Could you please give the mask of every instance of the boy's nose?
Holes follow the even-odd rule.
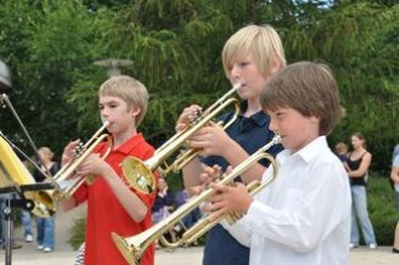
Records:
[[[240,77],[240,73],[239,69],[236,65],[233,65],[232,69],[231,67],[231,78],[232,78],[234,82],[238,82],[239,81],[238,78]]]
[[[275,123],[273,118],[271,118],[269,126],[269,130],[273,131],[274,133],[278,134],[277,131],[278,128],[277,127],[276,123]]]

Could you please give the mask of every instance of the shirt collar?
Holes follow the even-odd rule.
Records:
[[[292,155],[291,150],[287,150],[287,149],[281,152],[281,157],[282,161],[283,161],[289,157],[297,157],[302,159],[305,163],[309,163],[310,162],[319,155],[319,153],[323,151],[324,150],[329,148],[327,142],[326,136],[319,136],[314,140],[304,147]]]
[[[262,110],[260,110],[249,117],[249,119],[251,119],[260,127],[264,126],[268,121],[269,123],[270,117]],[[241,109],[241,116],[244,117],[243,114],[247,109],[248,105],[248,103],[245,99],[245,101],[242,101],[240,105]]]
[[[137,147],[140,143],[144,142],[145,140],[142,134],[143,133],[138,133],[132,137],[120,146],[114,151],[116,151],[120,152],[126,155],[130,154],[131,150],[132,150]]]
[[[327,148],[329,148],[327,142],[326,136],[320,136],[314,140],[297,152],[297,155],[301,157],[306,163],[308,163],[313,159],[318,156],[319,153]]]

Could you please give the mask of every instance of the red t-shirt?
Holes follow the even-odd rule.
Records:
[[[151,208],[154,202],[156,193],[154,192],[149,195],[138,193],[132,187],[131,190],[147,205],[148,213],[144,220],[139,223],[135,222],[124,209],[106,182],[101,176],[97,176],[92,185],[83,184],[75,193],[74,197],[78,204],[88,199],[88,207],[85,242],[85,265],[103,265],[128,264],[117,248],[112,239],[111,233],[114,232],[123,237],[129,237],[144,231],[152,226],[151,215]],[[147,143],[141,133],[137,134],[130,139],[117,149],[111,151],[105,160],[115,171],[120,177],[124,178],[121,166],[122,161],[128,156],[136,157],[144,161],[153,155],[155,149]],[[146,265],[154,265],[154,245],[151,245],[143,254],[141,258],[141,264]],[[95,152],[101,154],[105,153],[107,147],[106,143],[102,143],[96,147]],[[124,180],[127,186],[128,181]]]

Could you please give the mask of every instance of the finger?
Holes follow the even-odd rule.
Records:
[[[230,187],[227,186],[222,184],[216,183],[212,183],[210,184],[211,186],[214,190],[219,192],[220,193],[224,193],[229,192]]]
[[[213,174],[214,170],[213,167],[209,167],[209,166],[205,168],[204,171],[205,174],[209,175]]]
[[[227,175],[228,174],[232,174],[231,173],[233,170],[233,166],[231,165],[229,165],[226,170]]]
[[[222,167],[220,165],[216,164],[214,166],[213,164],[213,169],[217,171],[221,171]]]
[[[227,212],[223,209],[220,210],[212,212],[213,213],[209,216],[210,220],[211,221],[213,222],[217,220],[224,215],[225,215],[225,212]]]

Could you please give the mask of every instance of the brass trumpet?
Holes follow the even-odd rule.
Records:
[[[109,122],[105,121],[100,129],[83,145],[82,149],[83,151],[76,154],[75,158],[74,158],[61,168],[53,178],[52,181],[56,186],[54,190],[50,196],[54,197],[57,201],[71,197],[76,190],[86,181],[93,181],[91,175],[87,176],[76,176],[70,180],[70,176],[73,175],[78,166],[91,154],[96,146],[107,138],[111,142],[110,137],[110,135],[103,132],[109,124]],[[111,150],[111,145],[110,142],[106,152],[102,157],[104,159],[108,155]]]
[[[154,190],[156,185],[155,181],[151,177],[153,172],[158,169],[164,174],[166,174],[172,171],[177,171],[199,154],[201,150],[190,148],[180,154],[172,165],[167,165],[166,160],[181,147],[184,145],[188,138],[201,128],[205,126],[230,104],[233,104],[235,111],[233,118],[223,125],[223,129],[225,129],[233,123],[237,118],[240,112],[240,108],[238,100],[234,98],[228,98],[242,86],[239,84],[235,84],[230,90],[206,110],[194,123],[183,130],[177,133],[155,151],[154,155],[145,161],[131,157],[127,157],[123,162],[123,168],[125,176],[135,176],[128,179],[130,185],[142,192],[148,194]]]
[[[168,247],[173,248],[190,244],[216,224],[224,217],[231,222],[235,221],[241,216],[235,215],[231,216],[227,215],[220,218],[214,222],[209,221],[209,217],[202,220],[190,229],[186,231],[178,241],[174,243],[168,242],[162,235],[172,228],[187,215],[201,204],[209,200],[214,193],[214,189],[208,188],[199,195],[193,198],[188,202],[177,209],[170,215],[149,229],[137,235],[124,238],[115,233],[112,233],[113,240],[119,250],[129,264],[140,264],[140,258],[143,253],[154,241],[158,239]],[[261,148],[232,170],[230,174],[223,176],[219,183],[224,184],[229,184],[234,183],[234,179],[250,168],[250,166],[261,159],[265,159],[269,160],[273,168],[273,173],[271,178],[261,182],[258,181],[252,182],[246,186],[252,196],[273,181],[277,175],[278,168],[274,159],[271,155],[266,152],[269,148],[279,143],[282,139],[276,135],[270,142]]]

